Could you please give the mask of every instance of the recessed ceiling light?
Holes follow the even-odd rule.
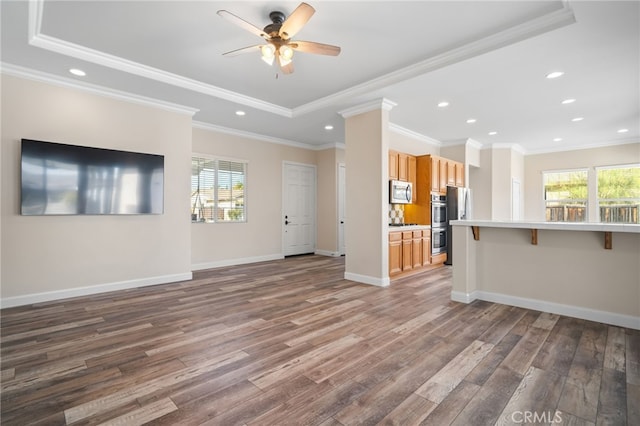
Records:
[[[467,119],[466,122],[466,123],[471,124],[475,123],[477,120],[473,118],[469,118],[471,119]]]
[[[487,134],[491,136],[498,134],[497,133],[496,131],[492,131]]]
[[[584,120],[584,118],[582,117],[578,117],[574,118],[570,121],[574,122],[578,122]]]
[[[238,116],[244,116],[247,114],[244,111],[240,110],[239,110],[234,113]]]
[[[441,108],[443,108],[449,106],[449,102],[445,101],[441,101],[443,102],[439,102],[437,106]]]
[[[553,141],[555,142],[559,142],[563,140],[564,139],[557,137],[559,138],[554,138]]]
[[[325,125],[324,128],[326,130],[333,130],[334,127],[331,125]]]
[[[628,129],[624,128],[617,130],[618,133],[624,133],[628,132]]]
[[[69,70],[70,73],[77,76],[86,76],[86,73],[82,70],[75,68],[73,68]]]
[[[570,104],[575,102],[577,100],[575,99],[569,98],[571,99],[566,99],[561,102],[563,104]]]
[[[554,79],[559,77],[563,75],[565,73],[561,71],[555,71],[547,74],[546,77],[548,79]]]

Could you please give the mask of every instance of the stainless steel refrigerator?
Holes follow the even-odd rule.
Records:
[[[471,219],[471,192],[469,188],[447,186],[447,196],[446,200],[447,206],[447,259],[445,262],[446,265],[453,265],[453,244],[451,220],[462,220]]]

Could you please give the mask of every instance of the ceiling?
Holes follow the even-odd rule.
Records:
[[[285,75],[261,61],[258,53],[223,58],[223,52],[260,43],[261,39],[215,14],[222,8],[261,28],[269,23],[268,12],[278,9],[288,15],[300,2],[278,1],[37,1],[1,1],[2,72],[115,94],[127,94],[141,100],[150,99],[195,110],[194,121],[201,126],[232,133],[251,135],[270,141],[317,148],[344,144],[344,126],[339,111],[383,97],[397,104],[389,113],[393,131],[415,136],[419,144],[449,145],[471,138],[483,145],[514,146],[527,154],[640,141],[640,2],[636,1],[308,1],[317,12],[294,38],[342,46],[342,53],[337,57],[295,53],[293,74]],[[84,78],[69,74],[70,67],[86,71]],[[549,72],[564,71],[564,75],[556,79],[544,78]],[[572,104],[561,104],[564,99],[576,99]],[[442,100],[450,103],[447,107],[437,107]]]

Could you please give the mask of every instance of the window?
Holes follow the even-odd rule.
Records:
[[[192,157],[191,192],[191,222],[246,222],[246,185],[247,163],[243,162],[203,157]]]
[[[601,222],[625,223],[640,224],[639,212],[640,206],[640,165],[633,165],[631,166],[607,167],[597,168],[597,190],[599,217]]]
[[[546,221],[557,222],[584,222],[587,220],[588,192],[588,176],[586,168],[580,170],[545,172],[543,174],[543,180],[545,203],[545,213]]]

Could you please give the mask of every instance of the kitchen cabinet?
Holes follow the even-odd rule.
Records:
[[[413,265],[412,248],[413,248],[412,233],[411,231],[407,231],[402,233],[402,271],[408,271],[413,269]]]
[[[423,247],[422,236],[423,230],[413,231],[412,242],[412,256],[413,268],[421,268],[423,265]]]
[[[447,160],[447,185],[450,186],[456,186],[456,171],[457,165],[460,164],[450,160]]]
[[[399,274],[418,270],[431,264],[431,258],[430,229],[424,230],[400,231],[389,232],[389,276],[394,276]]]
[[[390,180],[399,180],[398,165],[399,153],[394,151],[389,151],[388,155],[389,159],[388,161],[389,177]]]
[[[463,187],[465,186],[464,171],[465,171],[463,163],[456,163],[455,166],[455,186],[458,187]]]
[[[422,230],[422,265],[425,266],[432,264],[431,257],[431,230]]]
[[[416,157],[408,154],[390,150],[388,155],[389,159],[389,180],[397,180],[415,183],[416,179]]]
[[[389,232],[389,274],[390,276],[398,274],[402,272],[402,232]]]

